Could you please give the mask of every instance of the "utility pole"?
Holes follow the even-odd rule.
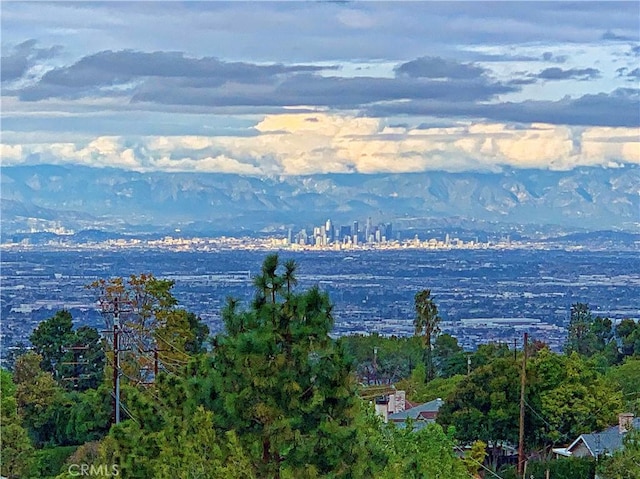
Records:
[[[524,426],[525,404],[526,371],[527,350],[528,340],[528,333],[524,332],[523,351],[523,358],[521,376],[520,406],[519,429],[518,461],[517,471],[518,473],[518,477],[523,477],[525,461],[524,446]]]
[[[377,365],[377,356],[378,348],[374,346],[373,368],[374,376],[374,384],[376,385],[378,384]]]
[[[119,358],[119,346],[118,339],[120,323],[118,299],[117,296],[114,300],[114,306],[113,313],[114,317],[113,330],[113,352],[114,356],[113,365],[113,376],[114,398],[114,411],[113,418],[114,424],[118,424],[120,421],[120,381]]]
[[[72,376],[61,377],[63,381],[73,381],[73,388],[78,388],[80,380],[88,378],[89,375],[80,373],[81,367],[88,365],[87,359],[82,357],[81,353],[89,349],[89,345],[84,345],[80,346],[73,346],[65,348],[65,352],[73,352],[74,357],[72,361],[65,361],[60,364],[64,366],[73,366],[74,371]]]
[[[106,323],[108,329],[104,331],[111,340],[111,345],[113,349],[113,391],[112,389],[113,402],[112,423],[117,424],[120,422],[120,413],[121,409],[120,400],[120,379],[121,375],[120,366],[120,352],[124,350],[121,338],[121,334],[123,330],[120,317],[121,313],[127,313],[131,310],[121,306],[121,302],[119,296],[101,298],[101,307]]]

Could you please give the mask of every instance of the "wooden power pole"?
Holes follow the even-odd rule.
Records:
[[[524,427],[525,405],[526,370],[528,335],[525,331],[524,335],[523,352],[523,358],[521,376],[520,406],[519,429],[518,461],[517,469],[518,477],[523,477],[525,460],[524,447]]]

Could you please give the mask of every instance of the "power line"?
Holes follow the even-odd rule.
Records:
[[[479,465],[484,469],[499,479],[504,479],[503,477],[499,475],[495,472],[488,468],[481,462],[477,460],[471,456],[465,456],[465,458],[469,459]],[[459,446],[455,445],[454,447],[464,454],[467,452]]]

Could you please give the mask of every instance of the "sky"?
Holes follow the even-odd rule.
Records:
[[[257,175],[299,175],[333,173],[397,173],[435,171],[500,171],[511,168],[566,170],[587,166],[618,168],[640,163],[640,2],[511,2],[369,2],[315,1],[263,2],[167,1],[57,2],[1,1],[1,122],[0,155],[4,166],[50,164],[121,168],[138,171],[217,172]]]

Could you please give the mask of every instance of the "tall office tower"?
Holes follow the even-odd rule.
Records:
[[[339,239],[343,242],[351,236],[351,228],[348,226],[341,226],[340,229],[339,235]]]
[[[365,230],[365,242],[370,242],[370,237],[372,234],[372,224],[371,217],[368,217],[366,221]]]
[[[292,229],[290,228],[288,229],[287,242],[288,244],[292,244]]]
[[[359,233],[359,228],[358,221],[354,221],[351,233],[351,235],[357,238],[357,237]]]
[[[384,236],[386,237],[387,241],[391,241],[393,238],[392,233],[393,235],[392,227],[392,223],[388,223],[385,228],[385,232]]]
[[[445,245],[449,246],[451,243],[450,239],[450,235],[447,233],[445,237]]]
[[[333,225],[331,219],[327,219],[326,223],[325,224],[325,232],[327,237],[327,241],[332,242],[334,238],[334,230]]]

